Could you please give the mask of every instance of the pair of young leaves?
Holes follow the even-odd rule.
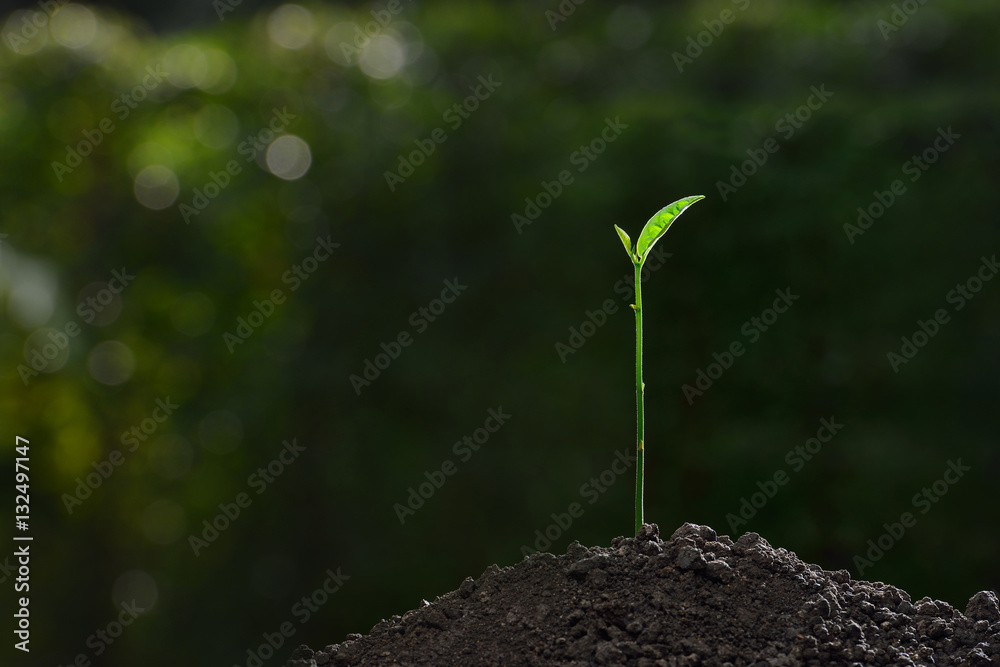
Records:
[[[642,230],[634,248],[632,247],[631,240],[627,233],[616,225],[614,226],[633,264],[641,270],[643,264],[651,248],[666,232],[671,225],[686,209],[699,200],[704,199],[703,195],[697,195],[683,198],[661,209],[648,221]]]

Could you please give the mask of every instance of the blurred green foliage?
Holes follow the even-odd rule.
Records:
[[[667,534],[687,520],[731,533],[728,516],[781,469],[791,480],[743,526],[810,561],[860,577],[854,561],[957,458],[972,468],[864,576],[963,606],[979,589],[998,589],[997,395],[1000,286],[990,282],[959,311],[945,297],[1000,249],[997,219],[1000,91],[995,76],[1000,13],[986,0],[930,2],[885,36],[891,3],[690,2],[609,7],[587,2],[551,27],[550,3],[408,3],[355,52],[342,46],[385,5],[232,10],[220,23],[167,35],[95,6],[51,24],[13,51],[23,15],[11,15],[0,52],[0,279],[3,439],[31,439],[32,664],[69,664],[80,652],[101,665],[244,664],[268,634],[290,621],[296,633],[266,664],[279,664],[299,642],[321,647],[453,589],[494,562],[508,566],[574,501],[585,510],[550,548],[560,553],[571,540],[601,545],[631,529],[633,476],[626,472],[590,505],[580,488],[635,445],[631,297],[612,223],[634,230],[660,207],[686,194],[705,193],[707,201],[658,245],[671,254],[645,297],[646,515]],[[941,307],[952,317],[916,356],[895,372],[886,357]],[[149,607],[99,658],[87,638],[119,616],[117,604],[132,598]],[[253,502],[196,557],[188,540],[242,492]],[[448,459],[457,471],[402,525],[394,508]],[[609,298],[619,307],[564,364],[554,349]],[[747,350],[693,403],[681,391],[736,340]],[[115,449],[125,462],[70,514],[63,499]],[[26,385],[18,369],[71,321],[80,333]],[[91,324],[76,309],[123,267],[135,277]],[[785,459],[832,415],[844,428],[798,472]],[[786,287],[801,298],[754,342],[741,330]],[[359,396],[350,380],[404,331],[413,339]],[[906,189],[852,244],[844,230],[898,178]],[[500,407],[513,416],[465,461],[452,448]],[[285,300],[231,353],[224,338],[279,288]],[[339,567],[350,579],[305,621],[292,609]],[[250,478],[293,438],[306,450],[258,493]],[[915,180],[902,170],[948,127],[962,136]],[[168,398],[180,406],[131,452],[120,439]],[[573,180],[528,226],[511,222],[566,169]],[[284,277],[327,237],[340,246],[295,288]],[[771,138],[778,146],[735,193],[718,187]],[[400,184],[385,178],[432,138],[439,127],[446,138]],[[573,155],[600,135],[609,118],[627,126],[592,162]],[[468,287],[433,320],[412,315],[439,297],[447,279]],[[69,174],[52,166],[92,138],[105,120],[114,126]],[[455,110],[479,84],[482,76],[501,84],[464,117]],[[808,101],[814,86],[833,94],[796,127],[786,119]],[[268,144],[276,108],[300,143]],[[678,72],[677,57],[700,39],[708,45]],[[141,94],[136,87],[159,65],[166,78]],[[5,482],[0,495],[9,508],[15,491]]]

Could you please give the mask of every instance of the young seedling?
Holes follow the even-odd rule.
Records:
[[[634,266],[635,272],[635,303],[630,306],[635,311],[636,325],[636,386],[637,408],[637,455],[635,517],[635,532],[638,533],[644,521],[643,495],[644,491],[644,433],[642,363],[642,312],[641,289],[641,270],[650,249],[663,236],[674,221],[692,204],[704,198],[701,194],[681,199],[661,209],[644,225],[634,249],[627,233],[616,225],[614,226]]]

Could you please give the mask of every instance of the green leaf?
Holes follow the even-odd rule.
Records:
[[[637,241],[635,252],[641,268],[650,249],[663,235],[671,225],[690,205],[704,198],[701,194],[681,199],[661,209],[646,223]]]
[[[621,239],[630,258],[633,258],[632,246],[630,238],[626,232],[616,225],[614,225],[616,231]]]

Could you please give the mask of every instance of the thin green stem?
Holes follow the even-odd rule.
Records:
[[[643,394],[644,386],[642,379],[642,319],[641,278],[640,263],[634,263],[635,269],[635,288],[636,302],[634,306],[636,321],[636,385],[637,407],[637,458],[636,481],[635,518],[635,531],[637,535],[644,521],[643,497],[644,493],[644,468],[643,464],[644,452],[644,440]]]

